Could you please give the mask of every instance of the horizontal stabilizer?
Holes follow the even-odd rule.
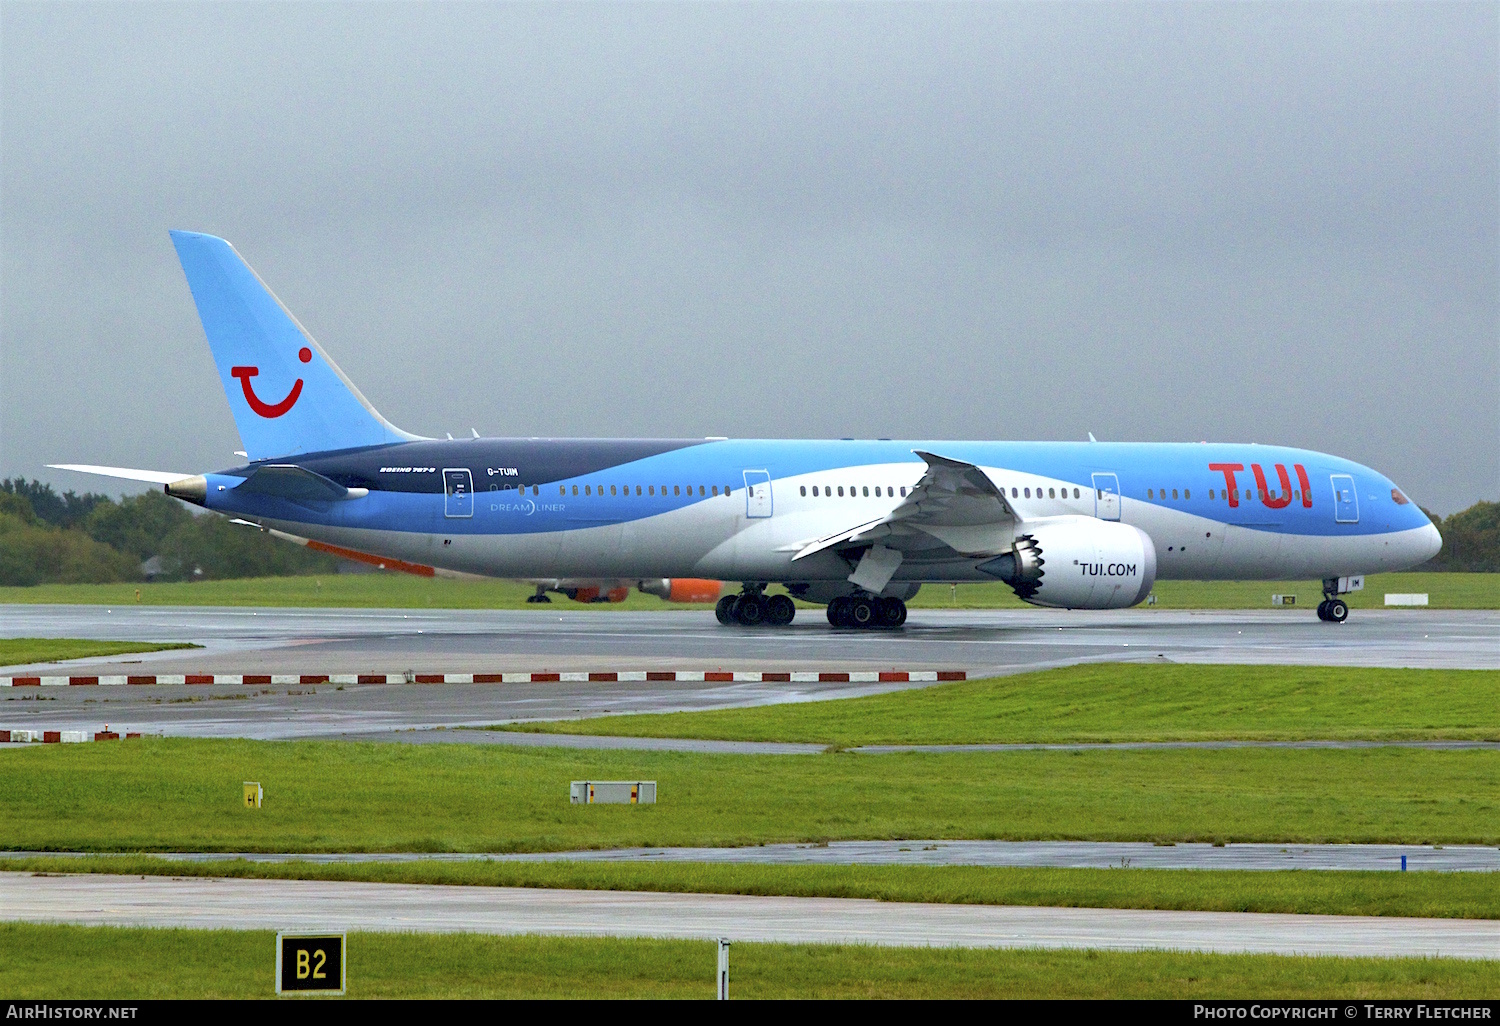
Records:
[[[338,501],[363,497],[369,493],[365,488],[347,488],[322,475],[296,465],[269,464],[258,467],[235,489],[236,493],[260,494],[293,501]]]
[[[97,475],[164,485],[179,481],[192,476],[185,473],[90,465],[47,465],[49,469],[60,469]]]

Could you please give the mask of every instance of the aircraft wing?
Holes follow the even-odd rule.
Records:
[[[914,452],[928,464],[924,475],[903,501],[886,516],[804,544],[793,558],[793,562],[829,549],[869,544],[901,552],[932,547],[933,539],[963,555],[996,555],[1011,548],[1017,515],[1003,493],[977,465],[918,450]],[[877,554],[876,560],[890,563],[890,557]]]

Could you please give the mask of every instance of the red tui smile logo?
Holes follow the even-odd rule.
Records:
[[[303,379],[298,378],[286,397],[277,403],[269,404],[260,399],[255,393],[250,379],[258,375],[259,371],[258,366],[236,366],[231,368],[231,376],[240,379],[245,398],[252,410],[262,417],[269,419],[278,417],[288,412],[298,401],[304,384]],[[302,364],[310,362],[312,353],[308,347],[302,347],[297,355]]]

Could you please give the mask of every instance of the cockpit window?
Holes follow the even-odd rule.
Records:
[[[1399,489],[1392,488],[1391,493],[1391,497],[1394,502],[1399,505],[1404,505],[1409,503],[1409,501]]]

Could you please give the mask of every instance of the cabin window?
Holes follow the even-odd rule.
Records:
[[[1148,500],[1154,499],[1154,490],[1148,487],[1148,492],[1147,494]]]
[[[1056,498],[1055,488],[1049,487],[1048,492],[1048,498]]]
[[[1172,493],[1172,497],[1175,501],[1178,497],[1178,490],[1173,488]]]
[[[837,491],[839,497],[843,497],[844,493],[844,489],[843,486],[838,486]]]
[[[731,488],[725,485],[723,493],[726,497],[731,494]]]
[[[615,496],[617,493],[616,486],[612,485],[610,487],[610,492],[611,496]],[[601,491],[601,497],[602,495],[602,489]]]
[[[700,497],[706,497],[706,490],[705,486],[700,485],[698,488],[698,493]]]
[[[673,486],[673,492],[674,496],[680,496],[680,486]]]
[[[863,490],[862,489],[864,497],[869,497],[869,487],[864,485]]]
[[[1017,488],[1013,487],[1011,489],[1011,498],[1019,498],[1019,492]]]
[[[1191,495],[1190,494],[1190,490],[1184,489],[1183,496],[1184,500],[1190,500]]]
[[[800,488],[800,493],[803,497],[807,495],[807,489],[805,485]],[[715,488],[715,493],[717,492],[717,488]]]
[[[716,497],[718,496],[719,492],[719,486],[711,486],[711,494]]]
[[[900,491],[901,496],[905,497],[907,494],[907,490],[905,486],[902,486]]]
[[[579,489],[576,484],[572,486],[571,491],[572,495],[576,497],[579,493]]]
[[[1028,487],[1024,489],[1025,497],[1029,499],[1031,496],[1031,489]]]

